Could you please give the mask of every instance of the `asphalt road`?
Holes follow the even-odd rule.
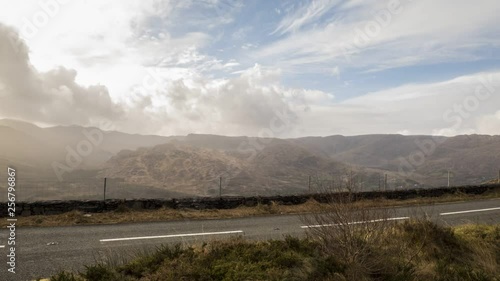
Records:
[[[16,229],[16,275],[8,272],[7,257],[8,251],[7,240],[10,233],[7,229],[0,229],[0,280],[32,280],[42,277],[47,277],[61,270],[81,270],[85,264],[91,264],[100,259],[109,259],[117,262],[122,258],[140,253],[164,243],[186,243],[191,244],[240,235],[250,239],[281,238],[285,235],[303,236],[308,225],[297,215],[276,215],[270,216],[213,220],[193,220],[147,223],[140,223],[113,225],[77,226],[61,227],[21,227]],[[420,216],[424,213],[437,223],[447,225],[455,225],[467,223],[500,224],[500,199],[485,200],[440,204],[412,207],[402,207],[392,210],[391,217],[403,220],[409,217]]]

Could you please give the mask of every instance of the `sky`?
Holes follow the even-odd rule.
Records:
[[[500,130],[500,2],[496,0],[356,0],[272,1],[186,0],[182,1],[128,0],[119,1],[67,0],[10,1],[0,0],[0,118],[18,119],[44,126],[69,125],[93,126],[131,133],[169,135],[196,133],[269,137],[287,137],[376,134],[433,135],[483,134],[498,135]]]

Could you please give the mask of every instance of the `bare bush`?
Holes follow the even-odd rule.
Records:
[[[334,185],[324,180],[320,179],[314,181],[315,188],[326,196],[328,207],[326,212],[320,212],[303,216],[303,221],[309,237],[320,242],[326,254],[334,257],[345,265],[348,270],[345,274],[348,280],[363,280],[369,276],[382,275],[394,270],[387,267],[385,260],[376,257],[385,256],[380,252],[387,251],[392,251],[392,257],[395,251],[401,252],[401,256],[412,257],[412,253],[402,253],[410,248],[402,242],[398,245],[394,245],[394,239],[390,239],[397,230],[393,225],[398,221],[405,220],[409,217],[398,217],[394,208],[367,208],[357,200],[359,187],[355,183],[351,174],[347,174],[346,180]],[[402,268],[407,262],[401,261]]]

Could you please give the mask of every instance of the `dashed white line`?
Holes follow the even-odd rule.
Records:
[[[5,248],[5,245],[0,245],[0,248]]]
[[[500,207],[496,207],[494,208],[479,209],[471,210],[460,211],[450,212],[440,213],[441,216],[451,215],[458,214],[470,213],[477,212],[483,212],[496,210],[500,210]]]
[[[212,232],[199,233],[177,234],[168,235],[154,236],[132,237],[121,238],[105,239],[101,239],[100,242],[106,242],[123,241],[136,240],[149,239],[170,238],[184,237],[203,236],[215,235],[234,234],[240,234],[245,233],[241,230],[236,230],[238,231],[234,231]]]
[[[350,222],[345,225],[363,224],[366,223],[371,223],[387,221],[404,220],[411,218],[409,217],[393,217],[395,218],[379,219],[364,221],[362,221]],[[313,228],[324,227],[339,226],[344,224],[338,223],[336,224],[330,224],[312,225],[302,226],[300,227],[304,229],[307,228]]]

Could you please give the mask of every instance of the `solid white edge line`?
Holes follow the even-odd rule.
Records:
[[[382,219],[378,219],[374,220],[364,221],[350,222],[345,225],[363,224],[366,223],[371,223],[387,221],[404,220],[411,218],[409,217],[393,217],[395,218]],[[343,224],[338,223],[340,224],[330,224],[314,225],[302,226],[300,227],[304,229],[307,228],[314,228],[325,227],[338,226]]]
[[[443,216],[457,214],[471,213],[476,212],[482,212],[496,210],[500,210],[500,207],[496,207],[494,208],[479,209],[471,210],[460,211],[450,212],[440,213],[441,216]]]
[[[202,236],[211,235],[215,235],[232,234],[245,233],[241,230],[236,231],[212,232],[200,233],[176,234],[169,235],[155,236],[131,237],[121,238],[105,239],[101,239],[100,242],[104,242],[123,241],[149,239],[169,238],[184,237]]]

